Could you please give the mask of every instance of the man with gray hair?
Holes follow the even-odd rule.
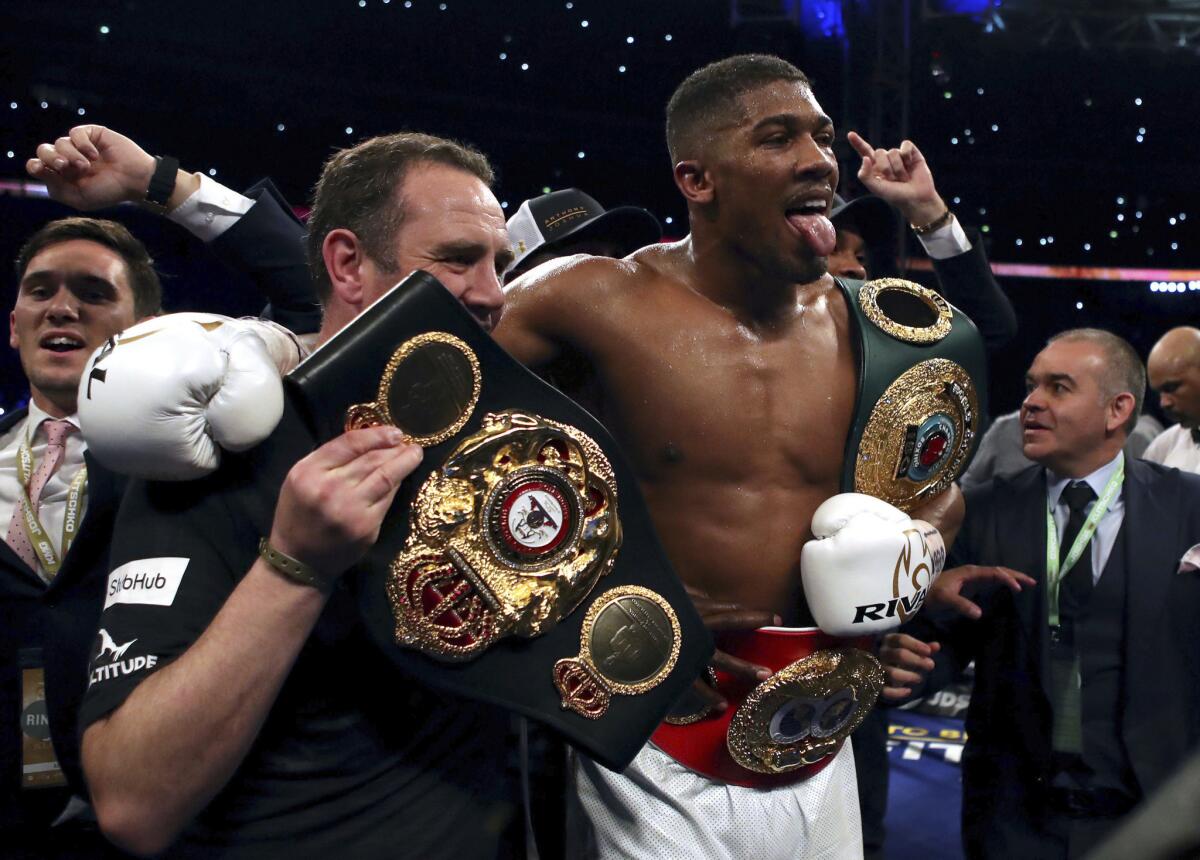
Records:
[[[1133,348],[1124,340],[1106,331],[1095,329],[1073,329],[1052,337],[1050,344],[1062,339],[1089,340],[1105,350],[1111,361],[1110,372],[1104,376],[1107,393],[1111,395],[1120,387],[1135,394],[1137,409],[1131,417],[1123,448],[1127,460],[1141,458],[1145,452],[1146,458],[1161,462],[1161,458],[1150,456],[1149,444],[1161,432],[1161,424],[1151,416],[1141,413],[1146,383],[1146,371]],[[982,484],[994,477],[1010,477],[1029,467],[1033,461],[1024,446],[1024,431],[1022,413],[1014,412],[997,418],[985,434],[973,462],[960,481],[963,487]],[[1173,381],[1176,386],[1182,383]]]
[[[1177,423],[1160,434],[1145,451],[1145,459],[1192,472],[1200,472],[1200,329],[1193,327],[1177,327],[1167,332],[1151,350],[1147,365],[1151,387],[1158,393],[1164,412]]]
[[[1196,677],[1200,646],[1200,580],[1193,547],[1200,533],[1200,477],[1127,457],[1121,451],[1140,409],[1146,376],[1136,353],[1125,340],[1099,329],[1075,329],[1054,337],[1032,362],[1020,415],[1024,453],[1034,464],[1010,478],[998,477],[966,489],[967,516],[950,558],[963,566],[948,569],[930,589],[926,612],[901,633],[889,634],[880,653],[889,675],[884,697],[892,702],[937,690],[974,659],[976,670],[963,762],[963,838],[969,858],[1079,858],[1100,842],[1137,803],[1167,781],[1200,733],[1200,690],[1183,680]],[[965,597],[964,586],[982,575],[984,565],[1009,568],[1023,587],[1016,593],[987,584]]]

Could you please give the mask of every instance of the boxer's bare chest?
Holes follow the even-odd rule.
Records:
[[[845,442],[852,416],[857,383],[844,301],[834,286],[800,298],[794,310],[770,326],[749,326],[727,310],[693,294],[672,290],[643,293],[635,308],[614,307],[604,333],[589,351],[602,395],[601,416],[634,461],[660,536],[683,579],[720,597],[788,614],[796,599],[795,582],[800,547],[807,538],[812,513],[822,500],[838,492]]]
[[[842,298],[834,291],[825,291],[799,303],[788,317],[771,326],[748,325],[726,310],[697,298],[667,294],[627,315],[620,337],[610,340],[612,347],[592,353],[604,393],[605,417],[626,444],[645,482],[686,481],[703,472],[704,480],[739,483],[750,480],[793,487],[812,485],[836,489],[855,396],[855,369]]]

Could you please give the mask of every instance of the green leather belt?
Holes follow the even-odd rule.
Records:
[[[887,278],[867,282],[836,279],[846,298],[855,337],[858,385],[855,412],[845,450],[842,489],[872,495],[910,511],[948,487],[966,468],[977,444],[981,417],[986,411],[986,362],[983,341],[972,321],[933,291],[909,281]]]

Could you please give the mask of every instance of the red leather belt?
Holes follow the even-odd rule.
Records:
[[[776,674],[757,685],[720,671],[711,671],[710,679],[731,705],[725,711],[709,714],[683,703],[653,734],[652,742],[686,767],[712,779],[743,786],[768,788],[793,783],[814,775],[830,763],[844,741],[874,705],[883,686],[883,671],[869,651],[872,638],[840,639],[826,635],[816,628],[764,628],[757,630],[718,635],[717,647],[733,656],[769,668]]]

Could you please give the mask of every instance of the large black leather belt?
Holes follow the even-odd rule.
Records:
[[[658,542],[632,468],[605,429],[589,414],[524,368],[500,348],[434,277],[417,271],[351,322],[291,373],[286,382],[291,406],[284,420],[300,421],[318,445],[354,427],[393,423],[426,448],[422,465],[403,483],[374,546],[350,574],[369,635],[403,673],[428,686],[505,707],[543,722],[606,766],[620,770],[632,759],[678,697],[702,671],[714,649],[712,641]]]
[[[880,279],[867,282],[837,279],[849,308],[856,349],[858,390],[854,417],[845,450],[842,489],[875,496],[909,511],[948,487],[965,470],[978,443],[981,416],[986,414],[987,375],[983,341],[971,320],[932,290],[901,279]]]

